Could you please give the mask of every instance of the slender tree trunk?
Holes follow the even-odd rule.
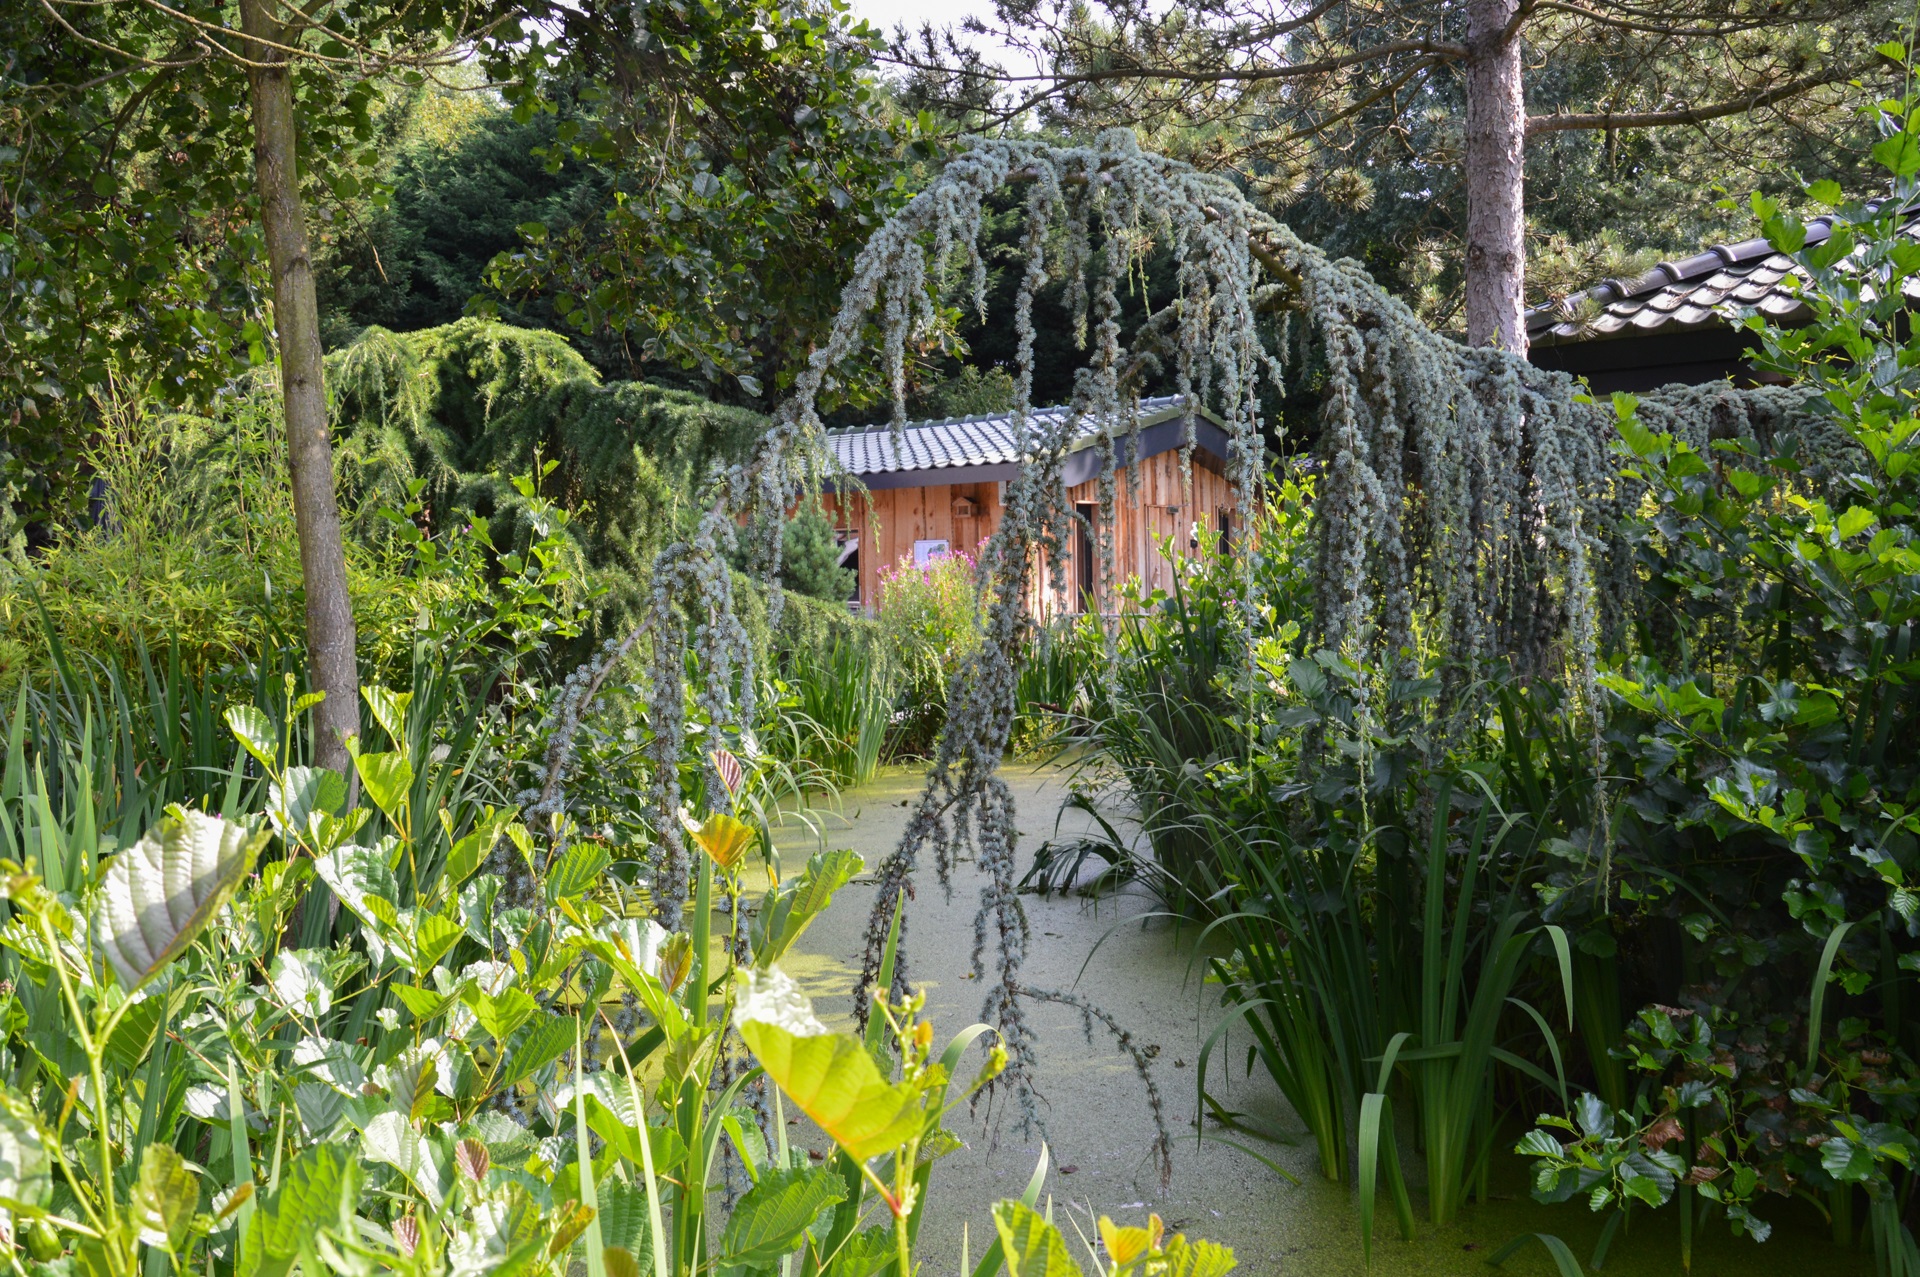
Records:
[[[1468,0],[1468,54],[1465,65],[1466,91],[1465,165],[1468,194],[1467,250],[1465,280],[1468,341],[1525,354],[1527,349],[1523,310],[1525,256],[1524,175],[1525,118],[1520,39],[1507,33],[1519,0]]]
[[[316,293],[298,181],[296,112],[287,55],[270,45],[290,43],[262,0],[240,0],[250,86],[255,137],[256,183],[271,270],[273,304],[280,359],[291,482],[304,580],[310,684],[326,698],[316,709],[315,762],[352,776],[344,738],[359,731],[356,634],[349,596],[339,515],[334,488]]]

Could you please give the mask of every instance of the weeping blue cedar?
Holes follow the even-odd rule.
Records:
[[[906,350],[934,333],[941,296],[957,291],[985,317],[986,265],[980,243],[986,199],[1006,187],[1022,190],[1024,268],[1013,300],[1015,420],[1025,463],[1006,489],[1003,522],[981,556],[988,605],[985,638],[953,674],[948,717],[924,791],[881,874],[858,1001],[863,1015],[897,905],[927,852],[947,889],[958,852],[970,848],[988,880],[977,919],[973,971],[986,990],[984,1018],[1002,1033],[1025,1121],[1034,1123],[1035,1036],[1023,1009],[1031,1001],[1078,1001],[1022,982],[1029,931],[1016,894],[1014,798],[995,770],[1007,747],[1020,661],[1034,630],[1028,588],[1041,561],[1062,581],[1072,525],[1060,473],[1068,447],[1090,429],[1102,442],[1101,527],[1111,529],[1122,443],[1136,431],[1134,407],[1144,379],[1162,372],[1225,422],[1242,527],[1260,498],[1267,445],[1262,389],[1281,390],[1288,329],[1317,338],[1328,364],[1318,456],[1316,639],[1388,679],[1404,671],[1419,638],[1454,658],[1436,714],[1466,722],[1491,665],[1565,677],[1600,740],[1595,665],[1603,621],[1622,612],[1631,580],[1614,528],[1631,491],[1612,463],[1613,410],[1589,402],[1572,380],[1497,349],[1467,347],[1432,332],[1351,260],[1330,258],[1252,205],[1230,181],[1140,149],[1131,132],[1114,129],[1083,148],[976,138],[918,195],[876,230],[857,259],[838,314],[747,462],[709,469],[698,528],[657,555],[647,618],[625,642],[651,645],[656,817],[668,850],[661,905],[670,924],[679,917],[688,873],[677,824],[688,667],[699,671],[692,692],[718,727],[751,721],[753,654],[736,618],[724,558],[745,538],[768,581],[777,580],[784,513],[832,476],[817,404],[842,366],[878,348],[893,394],[896,431],[905,418]],[[1033,417],[1034,296],[1062,283],[1085,364],[1076,374],[1069,412],[1054,420]],[[1157,241],[1176,261],[1176,298],[1122,343],[1119,292]],[[1781,410],[1777,395],[1730,391],[1737,413],[1756,418]],[[1702,414],[1703,397],[1690,390],[1646,401],[1691,421]],[[1111,532],[1101,536],[1102,598],[1111,598]],[[1146,1061],[1109,1016],[1080,1007],[1114,1031],[1144,1074]],[[1250,571],[1239,597],[1243,625],[1259,608]],[[904,933],[891,984],[904,995],[909,974]]]

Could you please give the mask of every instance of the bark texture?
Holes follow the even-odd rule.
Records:
[[[1525,255],[1524,160],[1526,128],[1520,44],[1514,19],[1520,0],[1470,0],[1468,48],[1465,63],[1466,91],[1465,175],[1468,195],[1465,301],[1468,338],[1473,344],[1497,346],[1524,355],[1527,350],[1523,313]]]
[[[297,125],[288,54],[272,46],[290,43],[263,0],[240,0],[254,123],[257,191],[271,271],[274,318],[279,350],[291,483],[302,560],[310,685],[326,697],[316,709],[315,762],[353,777],[344,739],[359,730],[356,642],[333,474],[314,275],[310,259],[297,168]]]

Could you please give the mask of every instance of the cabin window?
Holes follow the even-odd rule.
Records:
[[[1082,613],[1098,612],[1098,585],[1095,546],[1098,505],[1090,503],[1079,503],[1074,507],[1078,517],[1075,523],[1074,562],[1079,608]]]
[[[1222,506],[1215,510],[1215,528],[1218,540],[1218,553],[1223,557],[1229,556],[1232,548],[1232,537],[1231,508]]]

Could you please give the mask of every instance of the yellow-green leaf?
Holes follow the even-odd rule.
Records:
[[[379,809],[398,825],[414,777],[410,764],[404,753],[395,751],[378,754],[359,754],[353,760],[368,795]]]
[[[785,974],[776,969],[766,972],[744,971],[741,977],[745,986],[734,1015],[738,1031],[767,1073],[795,1104],[842,1148],[861,1162],[895,1150],[920,1133],[924,1120],[917,1091],[887,1081],[861,1043],[851,1036],[829,1032],[814,1016],[805,997]]]
[[[1080,1270],[1071,1257],[1067,1242],[1057,1229],[1035,1210],[1020,1201],[1006,1200],[995,1205],[992,1212],[1010,1277],[1082,1277]]]
[[[757,838],[753,827],[733,816],[721,813],[713,813],[700,825],[688,825],[694,842],[724,871],[731,872],[739,866]]]
[[[224,715],[227,725],[239,742],[262,766],[271,770],[277,767],[279,760],[279,739],[271,720],[263,710],[254,705],[230,706]]]
[[[199,1203],[199,1187],[197,1178],[177,1152],[169,1145],[154,1142],[145,1149],[132,1199],[132,1211],[142,1243],[175,1253],[183,1241]]]

